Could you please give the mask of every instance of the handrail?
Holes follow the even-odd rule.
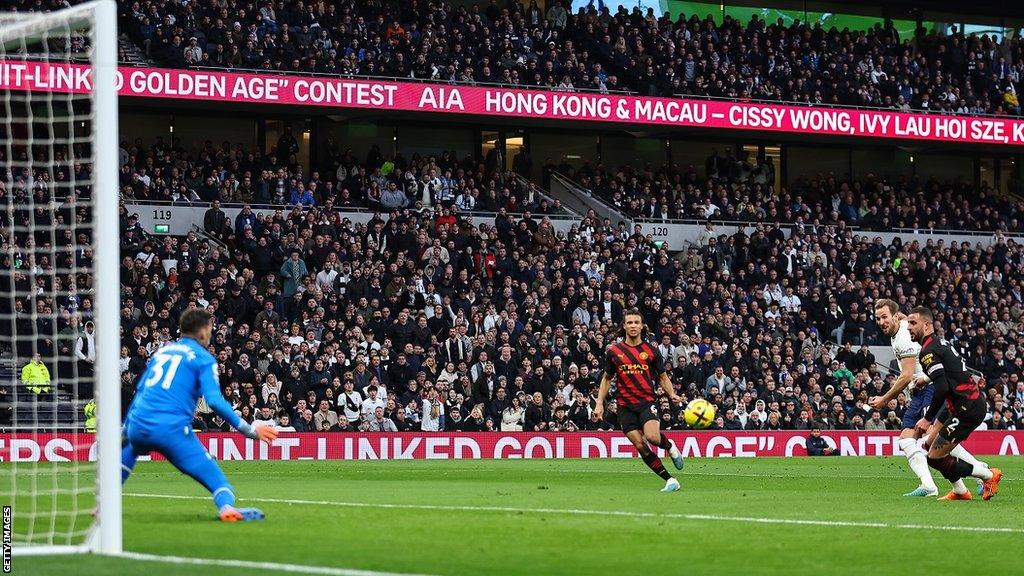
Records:
[[[606,201],[590,189],[584,186],[574,179],[557,171],[551,172],[551,178],[563,181],[567,188],[571,186],[595,203],[599,204],[607,212],[614,216],[617,221],[622,221],[629,222],[632,227],[632,218],[628,215]]]
[[[188,202],[164,200],[144,200],[128,198],[122,201],[125,206],[166,206],[204,208],[210,208],[213,203],[202,201]],[[323,208],[323,205],[308,207],[301,205],[285,205],[232,202],[220,202],[221,208],[240,208],[248,206],[255,210],[279,210],[283,212],[291,212],[296,209],[301,212],[309,208]],[[341,213],[369,213],[384,216],[401,210],[390,211],[365,207],[336,207],[332,209]],[[542,214],[530,212],[531,217],[543,216],[553,220],[567,220],[576,221],[583,220],[581,216],[573,214]],[[474,217],[486,218],[499,216],[498,212],[479,210],[465,211],[459,210],[459,214]],[[508,212],[509,216],[523,216],[527,212]],[[428,209],[434,206],[423,208]]]
[[[1024,233],[998,230],[933,229],[905,228],[894,227],[883,230],[873,230],[862,228],[856,225],[846,224],[845,228],[857,234],[864,235],[887,233],[936,236],[941,235],[955,235],[985,237],[1001,234],[1006,238],[1024,242]],[[820,224],[774,221],[770,222],[766,221],[707,219],[700,218],[666,219],[639,217],[633,219],[634,223],[689,225],[703,225],[709,221],[716,226],[730,227],[768,225],[783,227],[801,226],[806,227],[837,227],[839,224]]]
[[[552,197],[549,193],[520,174],[513,172],[513,178],[519,182],[522,185],[529,187],[534,187],[537,194],[542,198],[552,203],[559,202],[558,200]],[[575,216],[583,216],[571,208],[563,203],[561,205],[561,210],[565,211],[567,214]]]
[[[870,230],[847,224],[846,228],[856,234],[865,235],[884,233],[937,236],[946,235],[975,236],[981,238],[1001,234],[1005,238],[1024,243],[1024,233],[995,230],[956,230],[900,228],[890,228],[886,230]],[[787,228],[797,226],[811,227],[824,226],[838,226],[834,224],[812,224],[777,221],[773,222],[742,220],[720,220],[712,219],[711,223],[716,226],[730,227],[766,225],[773,225]],[[124,199],[124,205],[155,206],[168,206],[210,208],[211,203],[203,201],[189,202],[161,200]],[[703,225],[710,220],[697,218],[677,219],[663,219],[639,217],[633,218],[623,215],[623,220],[636,224],[640,223],[686,225]],[[254,209],[290,212],[297,208],[301,211],[306,208],[300,205],[287,205],[229,202],[221,202],[221,208],[241,208],[247,205]],[[366,207],[333,207],[338,212],[369,213],[380,215],[389,214],[387,210],[373,209]],[[564,214],[542,214],[551,220],[582,220],[582,215],[576,214],[563,204]],[[604,200],[571,179],[559,174],[554,174],[574,184],[604,206],[610,207]],[[479,210],[458,212],[473,217],[496,217],[498,212]],[[508,213],[513,216],[523,216],[524,212]],[[539,216],[531,212],[531,216]]]
[[[228,245],[222,241],[209,234],[197,224],[193,223],[192,226],[192,231],[196,233],[199,237],[203,238],[206,242],[211,243],[222,249],[228,249]]]

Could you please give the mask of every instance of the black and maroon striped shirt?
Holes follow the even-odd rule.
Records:
[[[664,360],[656,347],[647,342],[642,342],[636,346],[630,346],[621,340],[609,346],[606,351],[604,372],[610,377],[615,377],[617,384],[617,404],[631,406],[654,401],[656,388],[661,374],[665,372]]]

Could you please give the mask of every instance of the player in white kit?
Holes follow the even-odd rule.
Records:
[[[920,345],[912,340],[905,317],[900,313],[895,301],[880,298],[875,305],[875,320],[880,329],[891,338],[893,351],[900,365],[900,373],[890,390],[883,395],[870,398],[869,403],[872,408],[880,410],[912,384],[916,384],[911,390],[910,401],[903,417],[899,445],[907,458],[911,469],[920,479],[919,487],[904,495],[910,497],[920,497],[937,496],[938,490],[930,472],[925,451],[917,444],[921,435],[915,428],[917,422],[931,403],[934,391],[918,360]],[[957,457],[971,463],[980,463],[962,446],[956,446]],[[940,414],[934,425],[944,419],[944,414]],[[979,480],[978,488],[979,494],[983,484]]]

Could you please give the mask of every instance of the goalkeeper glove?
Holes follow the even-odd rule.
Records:
[[[278,432],[274,427],[266,425],[258,425],[254,426],[243,421],[238,429],[242,434],[249,438],[267,443],[269,443],[278,437]]]

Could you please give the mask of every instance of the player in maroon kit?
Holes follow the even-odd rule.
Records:
[[[661,433],[659,416],[655,400],[655,388],[659,384],[673,403],[681,404],[682,400],[674,391],[669,377],[664,368],[664,360],[657,348],[646,339],[649,333],[638,310],[632,309],[624,313],[624,322],[620,334],[624,339],[607,347],[604,372],[602,377],[594,411],[599,419],[603,419],[605,400],[614,377],[617,384],[618,421],[622,430],[632,443],[648,467],[667,482],[662,492],[673,492],[680,489],[680,484],[667,470],[651,446],[662,448],[668,452],[676,468],[680,470],[684,467],[682,456],[673,442]]]

